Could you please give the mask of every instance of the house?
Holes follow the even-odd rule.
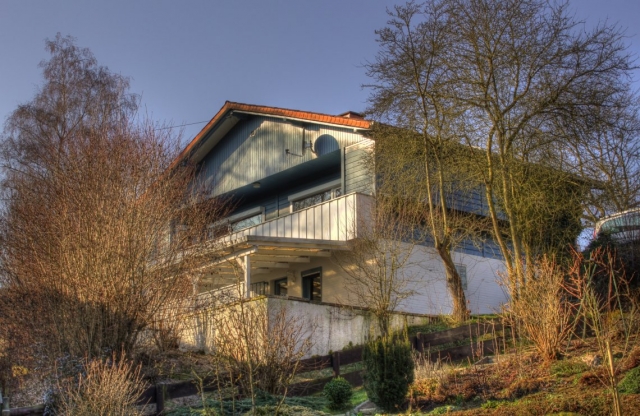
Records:
[[[175,163],[187,158],[198,166],[198,179],[213,196],[225,196],[234,200],[234,210],[222,225],[228,233],[212,233],[217,253],[203,268],[197,287],[202,296],[223,291],[241,277],[245,297],[265,296],[271,301],[286,302],[300,314],[322,320],[320,339],[329,339],[316,353],[340,349],[356,335],[362,337],[362,326],[367,325],[366,305],[357,305],[345,284],[345,271],[331,259],[335,252],[350,249],[350,241],[357,239],[374,203],[376,185],[374,175],[365,163],[367,152],[375,151],[375,143],[368,135],[371,124],[358,113],[349,112],[334,116],[311,112],[227,102],[184,150]],[[498,282],[498,273],[504,265],[489,242],[480,247],[470,243],[461,245],[454,258],[462,276],[471,313],[494,313],[507,298]],[[397,323],[413,319],[418,321],[426,316],[449,313],[451,307],[445,285],[443,269],[439,258],[426,242],[415,249],[411,283],[416,294],[402,302],[397,311]],[[469,208],[471,213],[482,209],[481,195]],[[221,226],[219,222],[210,226],[218,231]],[[345,311],[340,305],[357,306]]]
[[[616,213],[601,219],[595,224],[593,236],[595,240],[601,235],[608,235],[614,241],[622,244],[640,241],[640,209],[636,208]]]

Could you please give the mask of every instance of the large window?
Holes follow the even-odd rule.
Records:
[[[262,223],[262,213],[249,217],[245,218],[230,223],[230,228],[231,232],[234,232],[257,225]]]
[[[264,216],[262,207],[256,207],[233,215],[225,219],[210,225],[207,231],[207,238],[212,239],[219,238],[228,234],[261,224],[263,221]]]
[[[298,193],[289,196],[289,200],[291,203],[291,212],[299,211],[332,199],[341,196],[343,193],[341,185],[341,180],[338,179],[333,181],[319,185]]]
[[[342,195],[342,188],[340,187],[335,188],[320,192],[292,202],[292,210],[293,212],[301,210],[313,206],[340,196]]]
[[[321,302],[322,300],[322,277],[321,268],[318,268],[302,272],[302,293],[303,297],[312,301]]]

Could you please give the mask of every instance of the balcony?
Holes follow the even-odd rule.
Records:
[[[359,226],[366,222],[373,203],[373,198],[367,194],[354,193],[336,198],[290,214],[285,216],[273,219],[228,235],[220,240],[230,243],[241,240],[248,236],[291,239],[335,241],[347,241],[357,237]]]
[[[201,267],[202,275],[200,281],[202,290],[210,286],[220,287],[239,281],[243,281],[244,295],[249,296],[268,293],[268,287],[254,286],[251,276],[275,271],[284,272],[291,269],[291,263],[308,263],[315,257],[330,257],[332,251],[349,249],[348,241],[357,238],[367,224],[374,202],[372,197],[364,194],[352,193],[247,228],[209,242],[210,250],[203,256],[207,262]]]

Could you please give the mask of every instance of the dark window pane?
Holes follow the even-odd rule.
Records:
[[[231,224],[231,228],[234,232],[260,224],[262,221],[262,216],[263,215],[259,214],[254,216],[243,219],[235,222]]]
[[[317,272],[303,277],[303,297],[313,301],[322,302],[321,272]]]
[[[279,279],[274,282],[274,294],[280,296],[287,296],[288,293],[287,288],[287,278],[282,278],[284,279]]]

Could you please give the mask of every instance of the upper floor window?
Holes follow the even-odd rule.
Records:
[[[234,232],[257,225],[262,223],[262,213],[255,215],[230,223],[231,232]]]
[[[343,194],[340,179],[308,189],[290,196],[288,198],[291,203],[291,212],[294,212],[305,209],[340,196]]]
[[[212,224],[208,227],[207,238],[212,239],[218,238],[231,233],[235,232],[261,224],[263,221],[264,215],[262,207],[255,207],[255,208],[235,214],[225,219]]]
[[[298,211],[329,200],[338,197],[342,194],[342,188],[338,187],[333,189],[328,190],[312,195],[296,201],[293,201],[292,206],[292,212]]]

